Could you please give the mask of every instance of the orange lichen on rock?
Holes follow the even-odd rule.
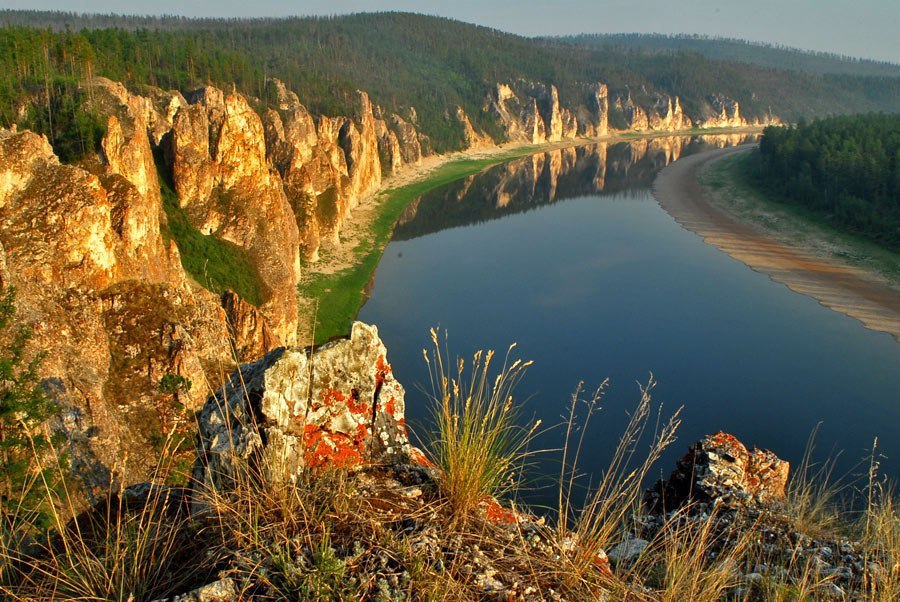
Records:
[[[482,502],[482,507],[485,516],[488,521],[499,524],[517,524],[529,519],[514,509],[503,507],[496,498],[488,496]]]
[[[354,440],[342,434],[330,433],[314,425],[307,425],[304,432],[304,457],[306,464],[309,468],[316,469],[332,466],[337,468],[357,465],[364,463],[364,443],[360,440]]]

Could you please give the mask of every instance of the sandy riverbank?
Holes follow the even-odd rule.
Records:
[[[653,192],[659,203],[679,224],[697,234],[709,243],[761,273],[799,293],[812,297],[825,306],[859,320],[869,329],[890,333],[900,342],[900,293],[876,274],[824,256],[816,242],[806,239],[801,246],[780,241],[762,225],[738,219],[726,209],[715,191],[702,187],[699,180],[704,170],[717,161],[749,149],[742,147],[710,151],[683,158],[664,169],[654,182]]]

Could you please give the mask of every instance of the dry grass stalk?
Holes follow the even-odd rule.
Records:
[[[652,415],[651,402],[651,391],[654,385],[652,377],[647,385],[641,387],[641,398],[617,444],[613,457],[574,523],[574,535],[578,552],[570,559],[574,576],[582,576],[590,571],[598,554],[610,545],[638,510],[643,493],[646,477],[662,453],[675,439],[675,434],[680,422],[680,409],[664,423],[658,413],[648,451],[641,459],[635,461],[638,443],[643,439]],[[568,532],[567,527],[569,502],[561,506],[559,519],[560,533],[565,537]],[[589,404],[593,408],[603,391],[600,387]],[[571,496],[571,477],[565,497]]]

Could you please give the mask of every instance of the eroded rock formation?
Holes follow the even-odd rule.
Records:
[[[33,331],[32,349],[46,352],[40,369],[48,389],[60,404],[65,418],[59,425],[72,442],[73,470],[90,470],[82,476],[87,484],[104,489],[103,477],[126,449],[131,451],[127,477],[139,476],[156,462],[155,453],[148,439],[164,430],[159,418],[168,401],[156,390],[162,377],[171,373],[198,383],[193,392],[185,391],[181,401],[188,407],[202,399],[202,385],[211,366],[231,364],[224,318],[215,295],[188,287],[175,246],[163,240],[158,221],[162,213],[158,191],[147,180],[146,195],[132,182],[143,183],[140,175],[147,164],[140,148],[122,146],[122,128],[112,126],[102,144],[114,161],[97,167],[97,175],[79,167],[60,164],[46,140],[30,132],[0,131],[0,181],[7,183],[0,196],[0,240],[6,255],[7,273],[3,280],[17,289],[17,319]],[[124,104],[109,118],[122,124],[139,118]]]
[[[243,465],[264,470],[270,478],[287,479],[297,476],[302,469],[330,466],[350,466],[368,462],[396,460],[409,454],[404,415],[404,389],[394,378],[386,357],[386,350],[375,327],[356,322],[348,339],[331,342],[316,349],[280,348],[253,363],[242,366],[215,395],[209,398],[200,415],[200,446],[194,480],[211,486],[226,487]]]
[[[192,104],[179,110],[175,116],[169,153],[174,185],[182,208],[191,222],[200,232],[234,244],[246,250],[264,289],[261,307],[277,340],[282,344],[295,343],[297,326],[297,303],[288,301],[294,297],[300,273],[299,234],[293,210],[286,197],[280,176],[268,167],[263,122],[242,96],[235,94],[225,95],[215,88],[205,87],[191,96]]]

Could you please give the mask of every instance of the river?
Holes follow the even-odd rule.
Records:
[[[450,353],[468,358],[478,348],[503,350],[516,341],[516,356],[535,361],[517,390],[525,418],[540,418],[545,425],[561,422],[572,391],[580,380],[590,387],[611,379],[602,412],[591,420],[580,467],[591,479],[606,464],[639,394],[639,384],[655,378],[653,397],[667,415],[683,406],[678,442],[665,454],[656,473],[667,473],[689,444],[706,434],[725,429],[749,444],[771,449],[796,465],[802,457],[808,437],[820,422],[814,459],[837,458],[836,474],[856,475],[877,436],[883,475],[900,476],[900,345],[891,336],[865,329],[861,324],[779,284],[707,244],[675,222],[652,197],[651,188],[656,172],[675,159],[715,146],[742,143],[743,137],[655,138],[548,152],[501,165],[433,192],[411,204],[400,219],[376,273],[374,285],[358,319],[378,325],[397,378],[407,387],[407,415],[416,432],[428,429],[428,374],[421,350],[429,345],[429,327],[448,331]],[[531,471],[533,488],[525,497],[534,504],[550,503],[555,495],[552,451]],[[565,432],[560,428],[543,435],[536,447],[558,448]]]

